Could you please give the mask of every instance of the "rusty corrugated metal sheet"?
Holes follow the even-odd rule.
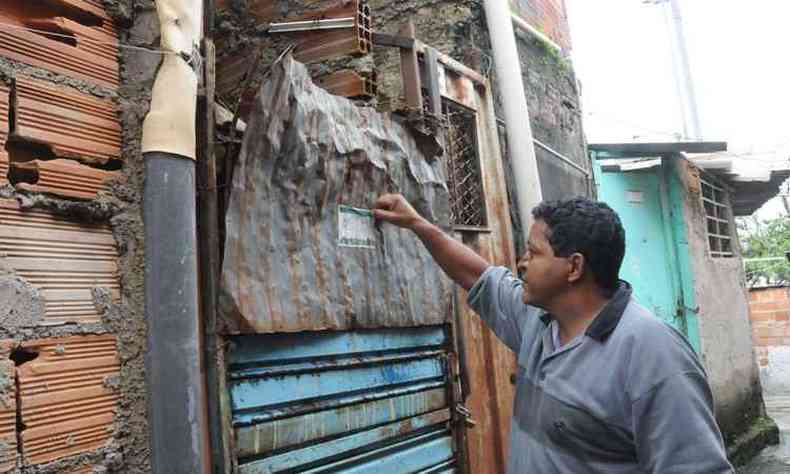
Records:
[[[0,186],[7,184],[7,174],[9,162],[8,155],[5,149],[5,143],[7,139],[9,130],[9,124],[8,120],[9,114],[9,97],[10,89],[4,84],[0,82]]]
[[[94,1],[78,0],[48,0],[44,2],[0,2],[0,22],[7,26],[0,29],[0,56],[113,89],[119,86],[119,68],[117,58],[117,34],[111,20],[101,4]],[[24,27],[37,29],[42,26],[49,32],[53,25],[46,26],[47,20],[66,25],[73,37],[71,41],[19,28]],[[91,39],[109,43],[99,44]]]
[[[379,230],[375,249],[338,248],[338,204],[370,209],[382,192],[402,192],[429,220],[448,226],[449,204],[443,166],[434,158],[439,149],[432,137],[418,135],[389,115],[380,114],[369,108],[357,108],[351,101],[332,95],[312,83],[306,68],[289,57],[273,67],[272,76],[260,92],[251,115],[234,178],[226,225],[227,233],[220,304],[230,332],[264,332],[412,326],[446,321],[451,297],[451,284],[414,234],[384,224]]]
[[[14,342],[10,340],[2,340],[0,344],[0,472],[12,472],[16,466],[18,452],[17,448],[16,419],[17,412],[15,374],[16,368],[14,362],[9,358]]]
[[[15,187],[22,190],[54,194],[70,198],[83,199],[95,199],[99,191],[106,189],[107,181],[118,175],[118,172],[113,172],[96,169],[71,160],[64,160],[43,161],[39,160],[13,164],[12,169],[17,177]]]
[[[11,128],[14,135],[39,143],[49,145],[57,157],[73,158],[84,162],[103,164],[121,157],[121,128],[112,102],[70,90],[66,90],[40,81],[19,77],[15,82],[16,103],[15,122]]]
[[[40,324],[60,324],[68,322],[97,322],[100,318],[92,293],[94,287],[108,288],[116,299],[120,297],[120,285],[117,262],[118,255],[115,240],[109,227],[97,225],[80,225],[39,210],[22,210],[15,200],[0,200],[0,263],[14,271],[29,283],[40,290],[45,303],[44,319]]]
[[[115,337],[111,335],[96,336],[82,336],[34,341],[22,344],[22,348],[39,353],[37,358],[18,367],[17,371],[21,417],[25,427],[21,434],[23,454],[30,463],[43,463],[71,455],[95,450],[104,446],[110,437],[117,407],[118,394],[111,387],[119,375],[120,367]]]

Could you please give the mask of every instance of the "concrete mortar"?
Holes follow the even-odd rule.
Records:
[[[93,201],[72,201],[35,193],[17,192],[10,186],[0,186],[0,198],[15,199],[24,207],[46,210],[75,222],[110,224],[119,252],[119,274],[122,289],[121,302],[112,302],[107,289],[99,288],[94,289],[94,301],[102,316],[101,322],[90,324],[68,324],[46,327],[34,326],[35,320],[43,313],[42,302],[37,290],[9,271],[0,270],[0,339],[10,339],[19,342],[45,338],[111,333],[117,336],[119,357],[121,362],[120,376],[105,381],[105,385],[119,392],[119,408],[114,425],[110,426],[111,438],[105,447],[95,452],[70,457],[46,464],[25,466],[18,472],[31,473],[69,472],[85,466],[93,466],[94,472],[146,473],[151,471],[147,414],[147,392],[144,357],[146,352],[147,334],[144,305],[144,237],[141,206],[144,177],[144,164],[140,148],[142,121],[148,110],[151,89],[161,55],[121,49],[119,53],[121,84],[117,92],[60,75],[0,58],[0,81],[19,75],[29,76],[100,97],[113,100],[117,105],[123,133],[123,169],[106,192]],[[158,47],[159,28],[154,3],[149,0],[103,0],[107,9],[117,22],[121,43]]]

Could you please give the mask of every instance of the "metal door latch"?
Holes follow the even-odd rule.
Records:
[[[457,404],[455,408],[456,412],[463,417],[463,420],[467,427],[471,428],[476,426],[476,423],[472,417],[472,413],[462,404]]]

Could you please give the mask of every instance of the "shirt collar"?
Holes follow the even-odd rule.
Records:
[[[618,288],[613,296],[586,330],[585,334],[602,343],[614,330],[621,319],[626,307],[630,301],[632,292],[632,288],[630,284],[622,280],[619,281]],[[549,324],[553,318],[550,313],[544,313],[540,318],[545,325]]]

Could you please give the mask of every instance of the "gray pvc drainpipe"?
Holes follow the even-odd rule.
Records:
[[[153,473],[203,473],[206,465],[202,439],[206,429],[202,404],[203,386],[200,370],[200,338],[198,314],[198,291],[195,183],[195,162],[182,156],[159,152],[144,153],[146,164],[146,180],[144,192],[144,212],[146,247],[146,310],[148,325],[148,348],[146,360],[149,395],[149,421],[151,437],[151,465]]]
[[[165,51],[152,91],[150,108],[143,124],[141,147],[146,164],[146,178],[143,203],[146,255],[146,314],[148,326],[148,348],[146,359],[149,405],[148,415],[151,441],[151,467],[154,474],[201,474],[210,471],[205,406],[205,386],[201,371],[202,344],[199,318],[195,179],[197,94],[201,60],[196,52],[202,39],[203,19],[203,0],[157,0],[156,5],[160,27],[161,49]]]

